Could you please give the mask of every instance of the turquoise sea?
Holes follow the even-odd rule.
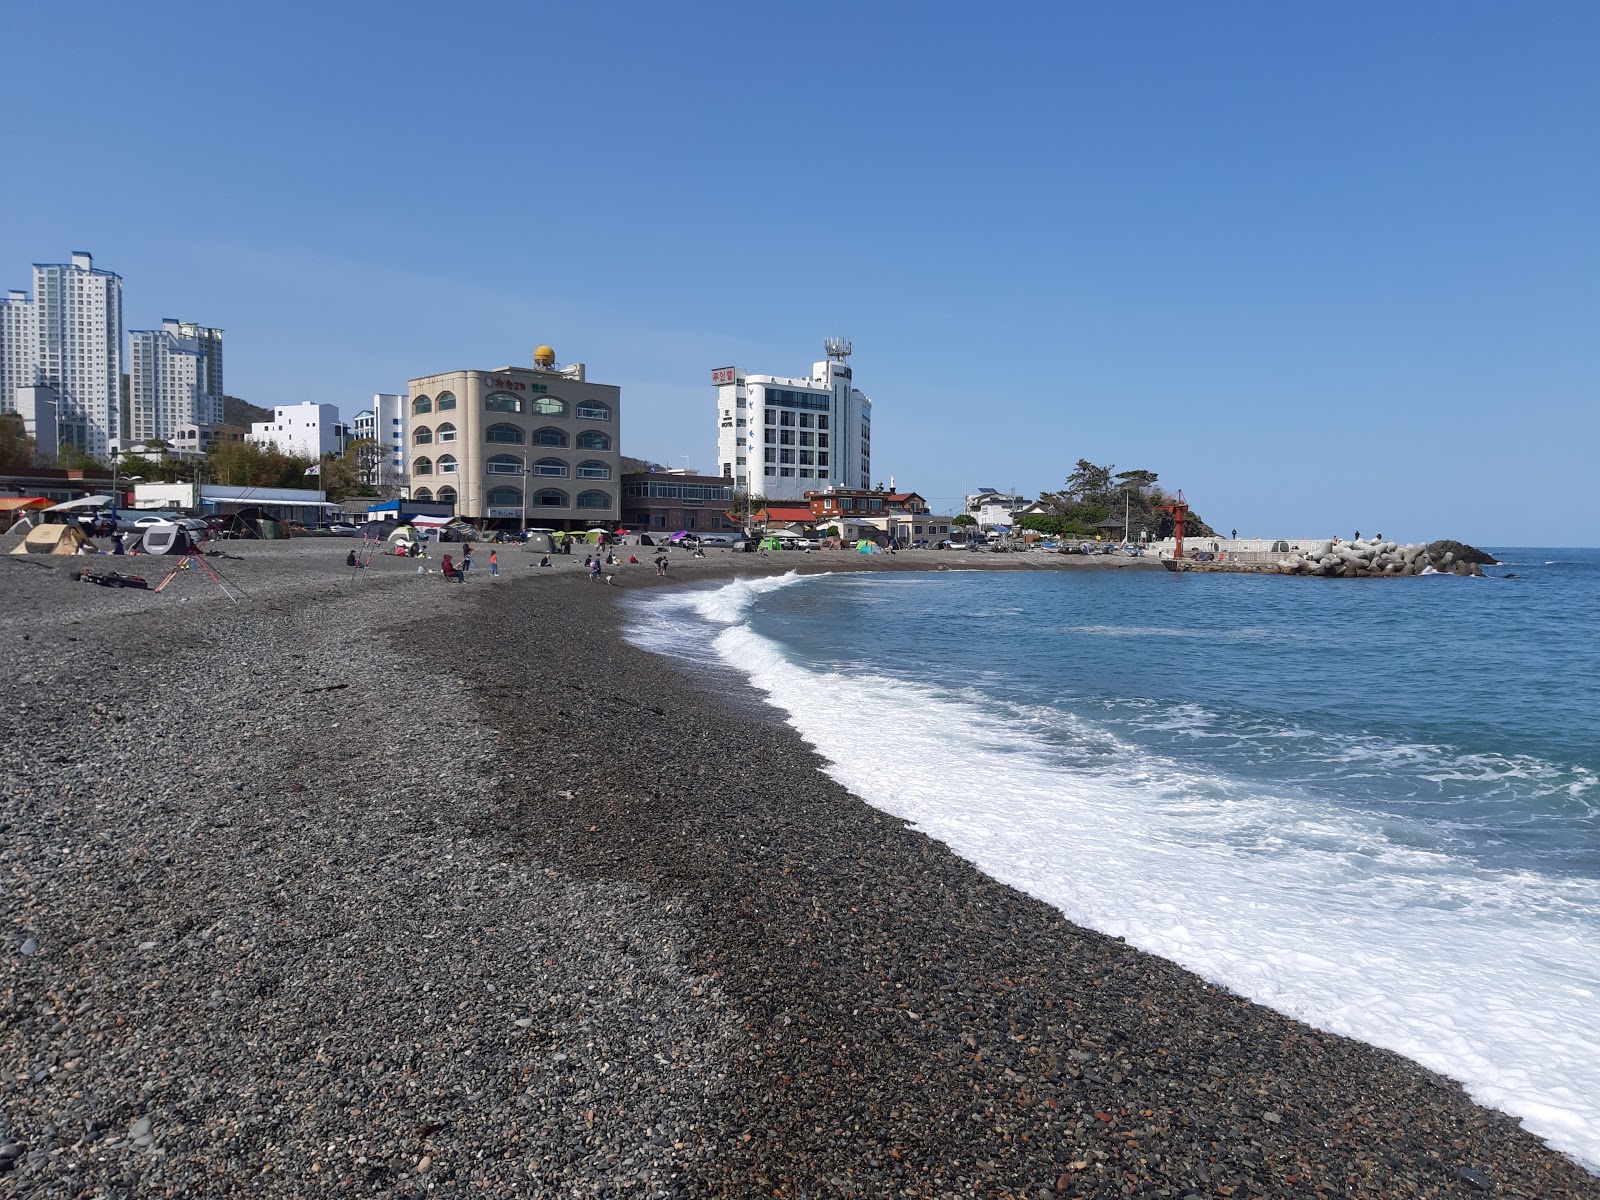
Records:
[[[828,760],[830,773],[873,805],[906,818],[994,876],[1059,907],[1064,913],[1310,1023],[1403,1052],[1463,1083],[1593,1169],[1600,1168],[1600,550],[1502,549],[1488,577],[1334,581],[1156,572],[974,572],[789,576],[635,599],[630,636],[661,653],[714,660],[744,674]],[[963,566],[959,556],[927,554],[929,568]]]

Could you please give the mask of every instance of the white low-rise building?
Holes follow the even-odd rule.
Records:
[[[1028,502],[1014,493],[1004,493],[992,488],[981,487],[978,491],[965,497],[965,512],[976,520],[981,530],[1010,530],[1016,514],[1028,506]]]
[[[343,453],[347,432],[336,406],[324,403],[304,402],[297,405],[276,405],[273,420],[252,423],[249,440],[262,444],[275,444],[282,453],[319,460],[325,454],[339,455]]]

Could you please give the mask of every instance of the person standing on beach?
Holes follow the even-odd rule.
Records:
[[[467,572],[472,568],[472,545],[469,543],[465,545],[460,567],[463,582],[467,576]]]
[[[491,578],[498,577],[498,563],[497,550],[492,549],[489,557]]]
[[[597,555],[590,560],[589,577],[591,581],[599,581],[601,572],[601,561]]]

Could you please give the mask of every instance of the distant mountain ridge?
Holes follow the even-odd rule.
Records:
[[[252,422],[269,421],[273,416],[273,411],[250,403],[237,397],[224,395],[224,424],[248,428]]]

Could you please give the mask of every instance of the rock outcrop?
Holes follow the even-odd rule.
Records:
[[[1443,539],[1429,543],[1428,549],[1436,558],[1450,552],[1454,557],[1454,561],[1486,565],[1498,565],[1498,560],[1484,551],[1458,541]]]
[[[1433,573],[1448,573],[1464,576],[1482,576],[1480,563],[1497,561],[1481,552],[1457,542],[1401,545],[1391,541],[1379,542],[1359,540],[1335,544],[1326,551],[1284,556],[1276,564],[1277,573],[1349,578],[1365,577],[1412,576]],[[1451,547],[1460,547],[1464,554]]]

